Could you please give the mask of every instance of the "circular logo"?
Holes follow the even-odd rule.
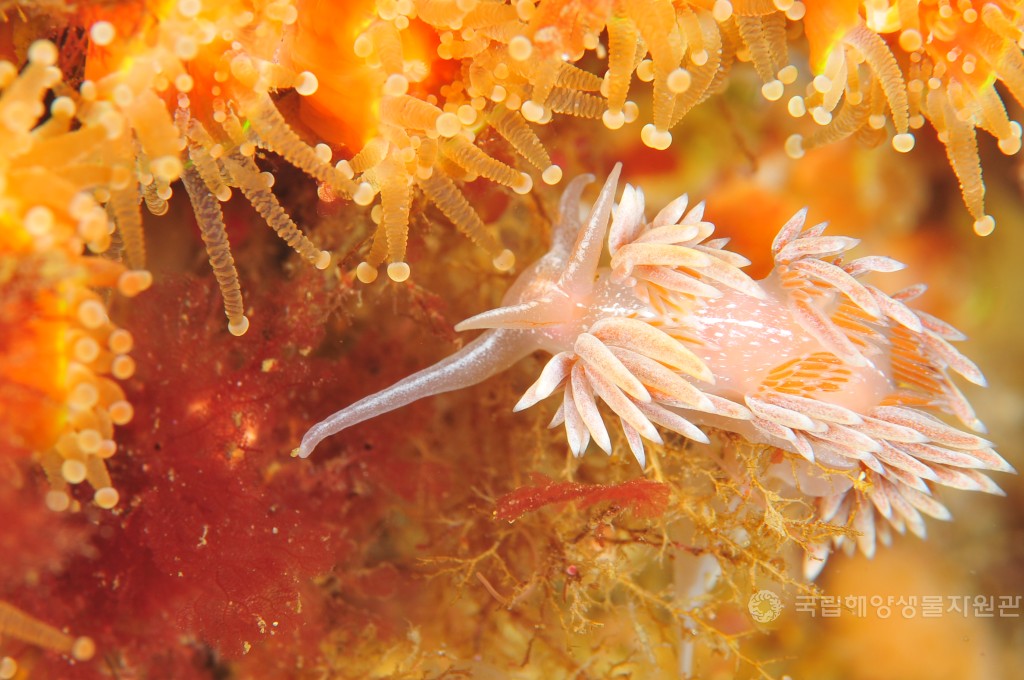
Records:
[[[783,607],[781,600],[774,592],[767,590],[760,590],[749,598],[748,605],[748,609],[752,618],[759,623],[768,623],[775,620],[782,613]]]

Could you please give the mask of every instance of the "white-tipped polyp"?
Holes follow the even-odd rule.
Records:
[[[517,61],[525,61],[531,56],[533,47],[532,42],[529,37],[522,35],[516,35],[508,42],[508,51],[510,56]]]
[[[312,73],[308,71],[303,71],[297,75],[294,87],[296,92],[301,96],[310,96],[316,93],[319,85],[317,77]]]
[[[649,123],[642,128],[641,134],[641,138],[644,144],[649,147],[658,150],[666,150],[671,144],[672,140],[672,136],[670,132],[666,130],[658,130],[654,125]]]
[[[798,134],[794,134],[789,136],[784,144],[784,149],[787,156],[793,159],[799,159],[803,157],[805,153],[803,146],[803,136]]]
[[[554,185],[560,182],[563,176],[563,170],[557,165],[553,164],[543,171],[542,176],[542,180],[549,185]]]
[[[439,115],[435,123],[435,127],[438,134],[446,138],[455,137],[462,129],[462,124],[456,113],[450,112],[446,112]]]
[[[93,43],[100,46],[106,46],[113,42],[116,35],[116,28],[108,21],[97,21],[90,27],[90,38]]]
[[[373,202],[375,195],[373,188],[368,182],[361,182],[353,196],[353,200],[356,204],[364,207],[369,205]]]
[[[408,90],[409,82],[406,76],[399,74],[391,74],[385,82],[384,89],[385,96],[400,96],[405,94]]]
[[[628,124],[635,122],[639,116],[639,107],[635,102],[627,100],[623,107],[623,114],[625,118],[625,122]]]
[[[520,179],[514,184],[512,186],[513,191],[521,195],[529,194],[533,187],[533,179],[528,173],[520,173]]]
[[[784,95],[784,85],[781,80],[776,79],[764,84],[761,89],[762,95],[769,101],[777,101]]]
[[[910,133],[902,133],[894,136],[892,142],[893,147],[897,152],[906,153],[910,151],[914,148],[915,142],[914,136]]]
[[[540,121],[544,114],[544,107],[540,104],[531,100],[525,100],[520,109],[523,116],[527,121],[532,122]]]
[[[974,231],[977,235],[982,237],[990,235],[995,230],[995,222],[993,217],[989,215],[985,215],[974,222],[973,227]]]
[[[712,10],[712,15],[715,21],[719,23],[722,23],[728,20],[733,14],[733,8],[731,3],[727,0],[716,0],[713,5]]]
[[[998,146],[1001,152],[1005,155],[1015,155],[1021,148],[1021,139],[1014,137],[1007,137],[998,141]]]
[[[94,501],[99,508],[106,509],[113,509],[119,503],[119,495],[115,488],[109,487],[98,488],[94,493]]]
[[[326,164],[330,163],[332,159],[333,153],[329,145],[322,143],[317,143],[314,148],[314,151],[318,159],[322,162]]]
[[[389,278],[396,282],[405,282],[410,276],[411,270],[408,264],[404,262],[393,262],[388,265],[387,272]]]
[[[692,83],[692,78],[688,71],[681,67],[677,67],[667,76],[666,83],[670,91],[676,94],[680,94],[686,91]]]
[[[367,262],[362,262],[356,267],[355,274],[357,279],[362,283],[369,284],[375,281],[378,275],[378,270]]]
[[[31,63],[44,66],[51,66],[57,63],[58,55],[58,51],[55,45],[48,40],[37,40],[30,45],[27,53],[28,59]]]
[[[153,282],[152,274],[147,270],[130,270],[122,273],[119,277],[117,283],[118,291],[123,295],[127,297],[133,297],[150,288]]]
[[[505,272],[511,270],[515,263],[515,257],[511,250],[505,249],[501,251],[501,253],[494,258],[492,262],[494,267],[499,271]]]
[[[353,179],[354,173],[348,160],[339,160],[335,166],[335,167],[342,175],[348,179]]]
[[[228,328],[230,333],[236,337],[244,335],[247,331],[249,327],[249,321],[247,317],[243,315],[238,320],[229,321]]]
[[[611,130],[616,130],[621,128],[625,123],[625,116],[624,112],[620,110],[614,112],[610,110],[606,110],[602,115],[602,121],[607,128]]]
[[[90,638],[86,636],[82,636],[75,639],[72,644],[71,653],[72,657],[79,661],[88,661],[94,657],[96,650],[95,642]]]

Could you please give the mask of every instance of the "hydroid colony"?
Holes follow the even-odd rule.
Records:
[[[1022,132],[1002,97],[1024,100],[1021,9],[1012,2],[935,1],[645,0],[362,0],[352,3],[177,0],[164,2],[41,4],[9,17],[6,61],[0,64],[4,233],[0,238],[0,324],[10,341],[0,349],[4,405],[0,429],[14,456],[34,455],[50,482],[46,504],[54,510],[123,509],[125,500],[107,466],[134,411],[120,384],[134,376],[133,335],[111,323],[109,290],[131,297],[151,286],[143,228],[168,221],[178,193],[191,205],[233,335],[244,335],[260,309],[246,306],[227,226],[238,195],[302,260],[347,286],[373,282],[384,264],[391,281],[417,280],[409,232],[426,203],[483,251],[501,273],[516,267],[516,255],[492,224],[488,201],[505,193],[533,215],[546,186],[562,182],[567,155],[548,125],[566,132],[599,120],[609,135],[636,136],[648,147],[665,151],[693,108],[725,89],[737,68],[755,72],[764,98],[799,121],[783,147],[791,159],[848,137],[910,154],[927,123],[944,147],[978,234],[989,234],[996,223],[985,207],[976,129],[994,136],[1002,154],[1018,154]],[[923,534],[922,513],[943,518],[949,513],[930,495],[933,485],[998,492],[978,469],[1009,470],[986,441],[922,415],[921,409],[953,414],[968,428],[979,425],[948,371],[980,383],[980,372],[948,343],[962,338],[952,327],[906,306],[919,288],[888,297],[858,278],[896,266],[884,258],[840,259],[852,242],[791,221],[775,244],[776,274],[761,284],[741,274],[744,259],[713,240],[698,211],[676,202],[648,224],[640,191],[628,187],[616,207],[602,292],[619,312],[554,329],[562,311],[544,301],[556,281],[584,304],[603,239],[577,243],[587,266],[571,264],[573,211],[582,186],[568,188],[552,252],[526,269],[509,295],[512,307],[472,319],[461,328],[493,328],[444,365],[330,425],[333,430],[429,393],[471,384],[541,346],[556,354],[521,406],[558,391],[571,451],[581,455],[590,438],[607,451],[618,436],[605,427],[598,398],[621,420],[624,442],[644,464],[644,440],[663,443],[654,423],[695,440],[708,440],[701,423],[789,453],[759,473],[786,481],[817,501],[811,527],[827,521],[843,530],[799,535],[810,556],[808,577],[822,567],[829,543],[870,553],[891,527]],[[324,204],[339,204],[350,224],[367,245],[340,261],[300,227],[313,213],[284,206],[269,168],[287,165],[307,176]],[[711,317],[732,303],[757,324],[783,319],[792,356],[766,369],[748,346],[738,364],[717,357]],[[0,631],[67,651],[69,637],[30,636],[27,615],[12,608]],[[836,395],[855,383],[872,394],[853,404]],[[597,230],[614,202],[608,189],[596,209]],[[518,244],[530,241],[522,225],[506,227]],[[325,431],[316,428],[300,450],[306,454]],[[839,473],[811,482],[822,465]]]

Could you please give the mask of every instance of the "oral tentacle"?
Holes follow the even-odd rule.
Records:
[[[451,356],[345,408],[329,416],[309,429],[292,455],[307,458],[322,440],[341,431],[424,398],[469,387],[505,370],[533,351],[533,345],[521,331],[499,329],[485,332]]]

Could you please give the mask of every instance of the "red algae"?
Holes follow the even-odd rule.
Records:
[[[575,501],[582,508],[598,503],[607,502],[629,507],[638,518],[658,517],[666,511],[669,498],[669,487],[665,484],[644,479],[637,479],[617,484],[606,485],[569,482],[557,482],[535,472],[531,477],[532,485],[519,488],[498,498],[496,505],[496,517],[501,520],[514,521],[529,512],[533,512],[547,505]]]
[[[235,660],[262,643],[274,646],[278,635],[294,644],[297,630],[317,625],[308,618],[316,599],[310,578],[329,572],[343,557],[344,544],[326,539],[354,530],[339,524],[350,504],[342,489],[327,486],[305,466],[279,466],[278,453],[294,435],[286,419],[274,419],[273,413],[290,414],[302,386],[313,383],[300,350],[320,336],[324,311],[316,304],[295,305],[280,301],[292,332],[286,337],[260,327],[259,341],[228,348],[204,283],[186,279],[164,282],[153,291],[157,305],[132,308],[131,320],[142,368],[128,388],[137,405],[137,426],[127,429],[121,441],[125,460],[112,471],[120,481],[125,505],[123,511],[91,518],[98,526],[86,552],[68,558],[23,594],[34,613],[77,611],[76,625],[87,628],[112,666],[123,670],[164,668],[168,678],[195,673],[196,650],[208,649],[217,656]],[[308,648],[296,647],[292,654],[315,653],[315,642]],[[79,669],[84,678],[94,671]]]
[[[317,467],[281,460],[305,411],[322,398],[337,398],[337,365],[333,356],[321,356],[327,319],[340,299],[321,279],[309,274],[293,285],[265,288],[259,299],[278,315],[255,325],[244,344],[232,344],[221,328],[207,282],[179,276],[159,282],[151,292],[154,305],[132,307],[125,322],[135,333],[139,371],[126,388],[136,406],[136,422],[121,438],[124,460],[112,470],[123,492],[123,510],[91,517],[96,529],[80,551],[66,556],[19,599],[38,616],[74,613],[69,623],[91,635],[107,664],[121,673],[144,672],[148,678],[211,675],[224,662],[265,669],[269,658],[279,670],[323,663],[321,643],[343,619],[352,631],[370,624],[383,635],[404,639],[395,592],[413,592],[416,581],[375,557],[373,532],[396,507],[435,503],[449,493],[450,464],[395,451],[395,437],[377,430],[360,433],[341,447],[340,455]],[[87,665],[68,668],[62,659],[43,657],[33,661],[33,668],[67,677],[91,677],[97,668]],[[373,360],[356,347],[349,366],[363,368]],[[402,368],[381,363],[382,380]],[[335,590],[342,599],[333,605],[324,597]],[[18,549],[29,554],[40,549],[27,542]]]
[[[9,521],[0,535],[0,551],[5,557],[0,563],[0,584],[4,584],[5,591],[0,592],[0,600],[11,596],[19,588],[27,586],[45,575],[62,571],[70,561],[93,552],[87,545],[95,530],[82,516],[56,515],[45,507],[40,493],[33,483],[32,475],[20,461],[0,461],[3,480],[0,484],[0,515]]]

